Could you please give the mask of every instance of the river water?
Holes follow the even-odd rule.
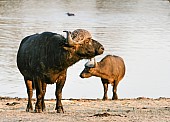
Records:
[[[118,86],[118,92],[119,98],[149,97],[155,98],[162,97],[170,97],[170,20],[170,3],[166,0],[86,0],[82,1],[78,0],[42,0],[44,1],[36,0],[0,0],[0,85],[0,96],[19,97],[27,97],[26,89],[23,78],[16,66],[16,55],[21,40],[26,36],[36,33],[40,33],[44,31],[50,31],[65,35],[62,31],[65,30],[73,31],[75,29],[80,28],[85,29],[91,32],[93,38],[97,40],[104,45],[105,49],[104,54],[96,57],[96,61],[100,61],[106,54],[113,54],[121,56],[124,60],[126,65],[126,74],[125,76]],[[63,98],[102,98],[103,94],[103,87],[100,78],[94,77],[86,79],[80,79],[79,74],[83,68],[87,60],[82,60],[69,68],[68,71],[66,83],[63,89]],[[46,98],[55,98],[55,85],[48,85],[47,89]],[[109,88],[108,96],[112,97],[112,88],[110,85]],[[71,12],[75,14],[75,16],[67,16],[66,12]]]

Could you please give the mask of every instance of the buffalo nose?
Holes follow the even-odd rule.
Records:
[[[99,49],[99,54],[102,54],[104,51],[104,47],[102,45]]]
[[[100,49],[104,51],[104,47],[102,47],[104,46],[100,47]]]
[[[81,73],[79,76],[82,78],[84,78],[84,75]]]

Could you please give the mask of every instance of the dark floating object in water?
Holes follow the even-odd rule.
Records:
[[[68,13],[70,12],[66,13],[68,16],[75,16],[75,14],[73,13]]]

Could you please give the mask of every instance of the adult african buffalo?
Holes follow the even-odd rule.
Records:
[[[103,84],[104,89],[104,93],[103,100],[107,100],[108,99],[107,94],[108,88],[108,84],[112,84],[113,88],[113,95],[112,99],[114,100],[118,99],[117,92],[117,86],[120,80],[124,77],[125,73],[125,66],[124,62],[122,58],[118,56],[116,56],[108,55],[104,57],[100,62],[90,61],[85,64],[85,67],[83,71],[81,72],[80,77],[83,78],[87,78],[93,76],[101,77],[101,80]]]
[[[28,112],[33,110],[31,99],[32,99],[33,91],[34,87],[36,90],[36,97],[37,99],[35,107],[35,112],[41,112],[46,109],[45,108],[44,97],[46,90],[46,85],[56,83],[56,109],[58,113],[63,112],[64,112],[63,107],[61,102],[62,94],[62,89],[65,83],[66,78],[66,74],[67,68],[82,59],[89,59],[94,57],[103,53],[104,49],[102,45],[98,42],[92,39],[92,38],[91,34],[87,31],[83,29],[78,29],[72,32],[65,31],[63,31],[67,33],[67,37],[65,38],[61,35],[56,33],[48,32],[44,32],[40,34],[36,34],[25,37],[22,41],[19,48],[17,56],[17,66],[24,78],[27,89],[28,98],[28,102],[26,110]]]

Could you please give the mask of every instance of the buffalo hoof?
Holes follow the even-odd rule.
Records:
[[[26,108],[26,112],[33,112],[33,109],[31,108]]]
[[[33,112],[33,109],[32,104],[28,103],[27,105],[26,112]]]
[[[117,100],[119,99],[112,98],[112,100]]]
[[[55,110],[57,110],[57,113],[64,113],[64,111],[63,107],[59,107]]]
[[[118,97],[112,97],[112,100],[118,100]]]
[[[43,108],[42,111],[45,112],[46,110],[46,108]]]
[[[32,106],[28,106],[27,104],[26,112],[33,112],[33,107]]]
[[[35,113],[42,113],[42,109],[35,109]]]
[[[112,100],[118,100],[118,97],[116,93],[115,93],[112,98]]]
[[[103,97],[102,101],[103,99],[104,101],[109,99],[107,98],[109,97]]]

